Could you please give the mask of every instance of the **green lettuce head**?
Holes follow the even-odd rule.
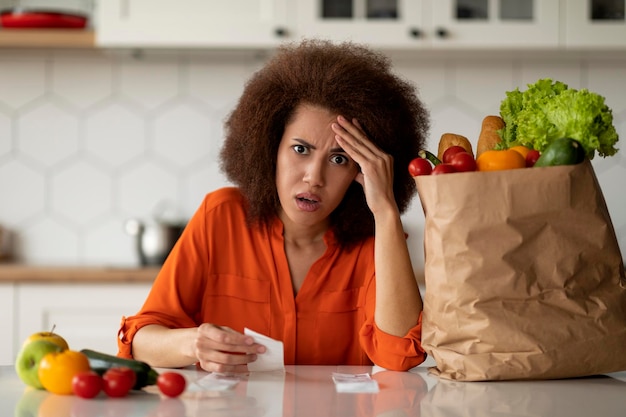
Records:
[[[558,81],[554,82],[550,79],[542,79],[533,84],[529,84],[527,90],[521,93],[518,89],[508,92],[500,107],[500,113],[505,123],[505,128],[499,132],[502,138],[501,149],[521,145],[541,151],[553,140],[564,137],[577,139],[582,145],[589,160],[594,158],[596,150],[601,157],[614,155],[618,150],[614,146],[618,140],[618,135],[613,125],[612,110],[604,103],[604,97],[584,89],[579,90],[571,89],[565,84]]]

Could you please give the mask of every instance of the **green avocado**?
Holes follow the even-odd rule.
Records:
[[[582,162],[585,158],[585,151],[581,143],[574,139],[570,138],[560,138],[551,142],[543,151],[534,166],[537,167],[556,166],[561,165],[573,165]]]

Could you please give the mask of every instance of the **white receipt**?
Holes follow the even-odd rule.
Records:
[[[338,393],[379,393],[379,387],[377,381],[372,379],[370,375],[366,373],[360,374],[356,374],[338,373],[334,372],[332,376],[336,389]]]
[[[248,370],[252,372],[261,371],[273,371],[280,370],[284,371],[284,350],[282,342],[256,332],[245,327],[244,334],[245,334],[253,337],[256,343],[258,343],[266,347],[266,352],[257,354],[257,358],[254,362],[248,363]]]

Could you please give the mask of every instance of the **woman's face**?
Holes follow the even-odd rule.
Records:
[[[276,177],[276,183],[282,211],[279,215],[284,224],[292,223],[301,226],[320,226],[327,227],[329,214],[338,206],[358,172],[358,166],[338,145],[331,127],[332,123],[336,122],[337,115],[323,108],[302,103],[296,109],[291,121],[287,124],[278,149]]]

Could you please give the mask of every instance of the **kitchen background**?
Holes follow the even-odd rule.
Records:
[[[185,51],[82,49],[32,49],[8,48],[0,50],[0,224],[12,232],[11,250],[18,261],[36,265],[101,265],[132,266],[138,264],[133,238],[126,233],[123,225],[130,217],[152,222],[155,217],[186,220],[191,216],[207,192],[229,184],[219,170],[218,157],[223,135],[221,123],[236,103],[247,78],[265,62],[271,52]],[[613,110],[614,122],[622,141],[626,141],[626,55],[623,50],[602,54],[530,50],[519,51],[389,52],[398,73],[415,83],[433,118],[428,148],[435,151],[442,132],[462,133],[475,144],[483,116],[499,113],[499,104],[507,91],[547,77],[565,82],[572,88],[587,88],[606,97],[606,102]],[[626,173],[626,157],[623,151],[612,157],[593,160],[624,255],[626,251],[626,200],[623,183]],[[418,196],[404,217],[415,267],[420,273],[423,262],[422,236],[424,219]]]

